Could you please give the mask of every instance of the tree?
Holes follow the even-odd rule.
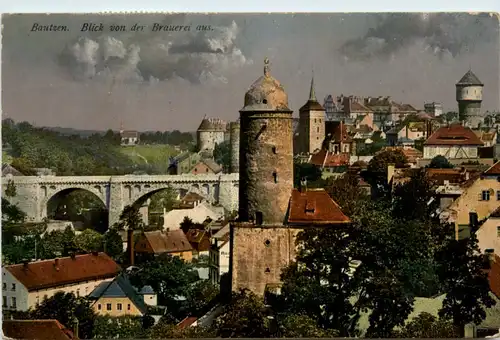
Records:
[[[26,215],[22,210],[17,207],[17,205],[12,204],[6,199],[2,197],[2,202],[1,206],[2,214],[2,226],[4,227],[7,225],[16,223],[20,223],[24,221],[26,217]]]
[[[187,299],[188,311],[190,315],[196,316],[200,316],[207,311],[207,307],[211,306],[218,296],[219,290],[217,286],[213,285],[210,281],[206,280],[202,280],[195,283],[191,288],[188,293]]]
[[[424,312],[420,314],[408,323],[399,331],[394,333],[393,336],[400,338],[419,338],[423,339],[425,338],[429,339],[434,338],[460,338],[460,332],[457,331],[452,322],[448,320],[438,319],[433,315]]]
[[[216,321],[218,332],[218,336],[225,337],[247,338],[256,337],[269,337],[270,334],[267,319],[266,310],[261,298],[247,290],[241,290],[234,293],[229,304],[225,306],[223,313]]]
[[[488,277],[484,271],[485,267],[485,261],[479,250],[476,233],[480,225],[480,222],[473,222],[470,226],[470,237],[457,240],[450,235],[444,242],[444,246],[438,251],[436,255],[439,266],[439,274],[443,287],[447,294],[442,308],[439,312],[439,316],[443,318],[449,318],[453,320],[453,324],[462,332],[466,324],[472,322],[479,325],[486,317],[486,313],[485,308],[489,308],[495,305],[495,301],[490,295],[490,291]]]
[[[68,256],[73,253],[76,253],[79,249],[75,243],[75,234],[72,228],[68,226],[64,231],[53,230],[49,233],[44,234],[41,240],[40,249],[40,256],[42,259],[53,258],[63,256]]]
[[[173,209],[174,204],[177,202],[177,198],[178,194],[174,189],[170,187],[155,193],[150,197],[149,211],[155,212],[159,212],[163,213],[165,208],[166,212],[167,212]]]
[[[123,253],[123,241],[117,229],[111,227],[104,235],[104,250],[111,258],[118,259]]]
[[[438,155],[433,158],[428,166],[430,168],[444,169],[449,168],[454,168],[454,165],[449,162],[447,158],[441,155]]]
[[[142,317],[138,316],[122,316],[114,317],[106,315],[99,315],[95,317],[93,333],[93,339],[102,339],[123,338],[127,339],[134,338],[143,338],[145,332],[142,326]]]
[[[131,283],[137,288],[141,288],[146,285],[150,285],[158,295],[159,299],[159,303],[170,303],[175,304],[175,296],[187,296],[189,291],[189,286],[199,279],[198,274],[192,267],[191,264],[185,263],[182,259],[167,254],[163,254],[142,264],[139,271],[131,274],[130,279]]]
[[[294,185],[297,189],[299,187],[302,179],[306,179],[307,185],[311,187],[315,187],[322,186],[323,183],[321,182],[322,176],[322,172],[320,168],[312,164],[308,163],[300,163],[294,160]]]
[[[389,164],[393,164],[397,168],[401,168],[405,166],[408,162],[406,155],[399,149],[394,150],[384,150],[376,154],[370,161],[368,165],[368,171],[369,171],[375,174],[381,174],[386,177],[387,172],[387,168]]]
[[[144,223],[141,215],[138,208],[133,205],[127,205],[124,209],[120,216],[119,220],[114,227],[120,230],[132,229],[133,230],[144,230]]]
[[[280,332],[283,337],[290,338],[324,338],[337,337],[338,335],[336,332],[323,329],[318,326],[314,319],[308,316],[304,315],[290,315],[283,320],[280,325]]]
[[[7,185],[6,184],[5,194],[7,197],[11,197],[11,198],[16,196],[16,187],[13,180],[9,179]]]
[[[367,192],[360,188],[359,184],[358,175],[348,172],[340,177],[334,178],[332,177],[328,178],[325,189],[333,200],[341,207],[343,212],[348,216],[352,215],[359,208],[363,206],[363,202],[369,199]]]
[[[223,169],[226,173],[230,171],[231,163],[231,150],[230,143],[229,141],[225,141],[223,142],[215,145],[214,152],[214,154],[213,152],[215,162],[221,165]]]
[[[103,249],[103,245],[104,239],[103,235],[91,229],[86,229],[79,234],[75,236],[75,243],[78,248],[86,252],[100,251]]]
[[[55,319],[70,329],[74,329],[77,322],[79,332],[78,336],[83,339],[89,339],[93,338],[94,323],[96,316],[88,301],[84,298],[78,297],[71,293],[57,292],[51,297],[42,301],[31,313],[31,319]]]
[[[175,339],[190,338],[215,338],[215,332],[213,329],[199,326],[182,328],[178,327],[175,323],[166,322],[161,320],[149,330],[148,335],[149,339],[164,339],[171,338]]]

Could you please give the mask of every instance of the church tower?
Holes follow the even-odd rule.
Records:
[[[259,225],[283,225],[287,211],[291,192],[293,188],[293,148],[292,111],[288,107],[288,97],[282,85],[270,75],[269,61],[266,57],[264,68],[264,74],[255,81],[245,95],[244,106],[240,111],[240,159],[239,196],[239,220],[248,222],[252,221]]]
[[[325,136],[325,110],[321,104],[317,101],[314,86],[314,75],[311,80],[309,99],[299,110],[299,141],[300,145],[298,149],[300,153],[311,154],[321,149]]]
[[[474,73],[470,69],[460,80],[456,85],[456,99],[458,103],[459,113],[459,120],[463,122],[468,126],[472,128],[477,128],[482,121],[481,111],[482,95],[484,85]]]

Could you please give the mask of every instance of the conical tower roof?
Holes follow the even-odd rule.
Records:
[[[307,102],[301,107],[299,111],[312,111],[310,110],[319,111],[325,111],[324,107],[318,102],[316,97],[314,85],[314,74],[311,79],[310,89],[309,98]]]
[[[460,79],[460,81],[455,85],[459,85],[478,86],[484,86],[484,85],[474,73],[470,70]]]

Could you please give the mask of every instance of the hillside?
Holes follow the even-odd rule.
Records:
[[[178,153],[171,145],[142,145],[130,147],[121,147],[119,133],[93,134],[87,137],[83,137],[77,134],[71,135],[63,134],[52,129],[34,127],[27,123],[16,123],[4,120],[2,126],[2,144],[9,146],[3,150],[3,162],[10,162],[22,172],[28,175],[34,173],[32,168],[49,168],[55,170],[58,175],[119,175],[135,173],[160,174],[165,174],[169,163],[169,157]]]

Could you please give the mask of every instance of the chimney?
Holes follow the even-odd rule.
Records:
[[[387,183],[390,183],[394,175],[395,169],[395,164],[388,164],[387,169]]]
[[[128,228],[127,231],[127,243],[129,259],[129,265],[132,266],[134,265],[134,243],[133,230],[132,228]]]
[[[92,255],[94,256],[98,256],[99,252],[98,254],[98,251],[92,251]]]
[[[59,263],[59,259],[57,257],[54,261],[54,266],[56,266],[57,267]]]
[[[299,188],[299,192],[304,193],[307,191],[307,181],[306,177],[302,177],[304,178],[301,178]]]
[[[72,260],[75,260],[76,259],[76,255],[75,252],[72,252],[70,255]]]

